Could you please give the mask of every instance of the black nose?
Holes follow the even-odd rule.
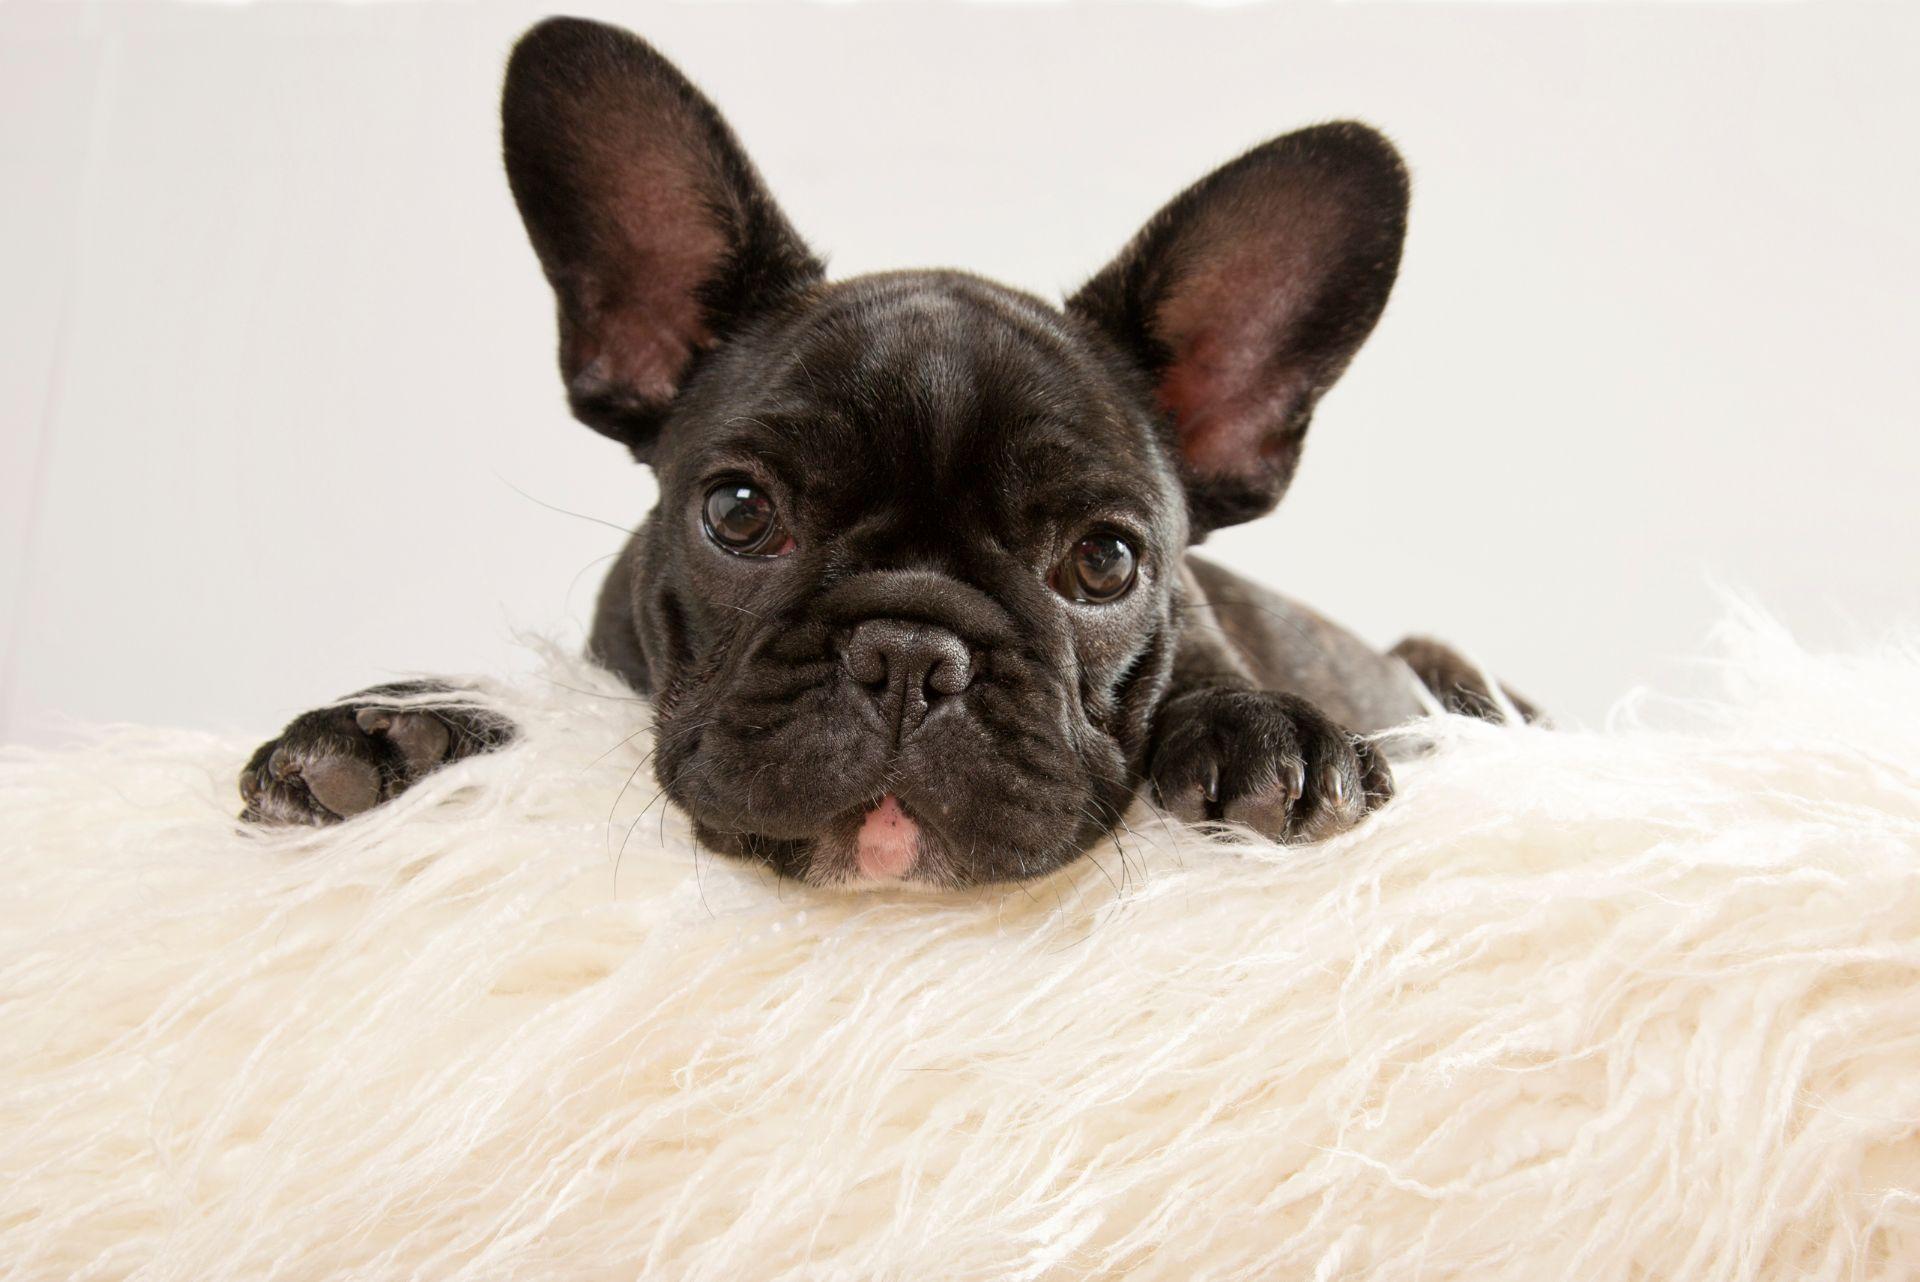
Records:
[[[842,652],[848,673],[878,701],[881,711],[901,739],[918,728],[938,699],[965,691],[973,679],[968,647],[955,635],[934,625],[882,617],[865,621],[855,627]]]

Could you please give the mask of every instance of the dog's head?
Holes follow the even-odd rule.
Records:
[[[1115,824],[1130,800],[1180,648],[1180,560],[1191,540],[1273,508],[1293,473],[1310,413],[1378,319],[1398,266],[1407,197],[1403,167],[1385,139],[1353,123],[1310,128],[1258,147],[1181,194],[1063,308],[964,273],[904,272],[834,282],[780,212],[715,108],[651,47],[615,28],[564,18],[536,26],[514,50],[503,99],[505,157],[514,194],[558,303],[561,368],[574,414],[655,468],[661,495],[629,558],[632,626],[657,706],[657,777],[716,847],[820,884],[901,875],[948,886],[1024,878],[1069,862]]]

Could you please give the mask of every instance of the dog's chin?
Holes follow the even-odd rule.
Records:
[[[817,835],[802,837],[779,837],[756,833],[720,830],[696,818],[695,835],[703,846],[721,854],[763,866],[779,876],[825,889],[849,891],[878,890],[944,890],[962,884],[944,872],[935,871],[945,865],[927,856],[929,842],[922,838],[901,858],[885,867],[863,866],[859,846],[850,831],[861,821],[852,817],[829,825]]]
[[[1040,851],[1000,851],[990,867],[975,858],[960,858],[956,842],[896,798],[886,795],[858,808],[832,817],[807,836],[776,836],[721,827],[694,816],[695,836],[704,846],[719,853],[763,866],[781,876],[820,888],[851,892],[876,891],[937,892],[1028,880],[1056,870],[1078,858],[1081,847],[1070,838],[1055,849]]]

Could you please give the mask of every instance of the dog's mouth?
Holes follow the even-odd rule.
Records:
[[[889,790],[831,818],[813,836],[779,837],[718,829],[695,816],[696,832],[703,843],[724,853],[764,864],[783,875],[822,887],[865,888],[957,885],[947,842],[936,826],[927,822],[922,811]]]
[[[921,829],[918,822],[891,792],[863,814],[854,838],[854,868],[861,878],[879,882],[904,879],[915,871],[921,858]]]
[[[786,701],[778,713],[767,710],[781,690],[757,696],[736,712],[730,702],[711,696],[697,705],[675,702],[657,729],[656,776],[669,799],[694,820],[696,838],[705,850],[762,865],[782,876],[824,888],[881,887],[959,888],[1026,881],[1066,865],[1112,830],[1132,795],[1131,780],[1118,747],[1094,734],[1072,734],[1068,699],[1037,682],[1030,699],[991,689],[980,707],[951,705],[898,744],[847,712],[849,692],[837,687]]]

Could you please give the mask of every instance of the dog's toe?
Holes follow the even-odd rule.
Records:
[[[382,799],[381,775],[373,765],[363,760],[340,756],[327,756],[308,763],[301,772],[311,796],[335,816],[348,818],[370,809]]]

